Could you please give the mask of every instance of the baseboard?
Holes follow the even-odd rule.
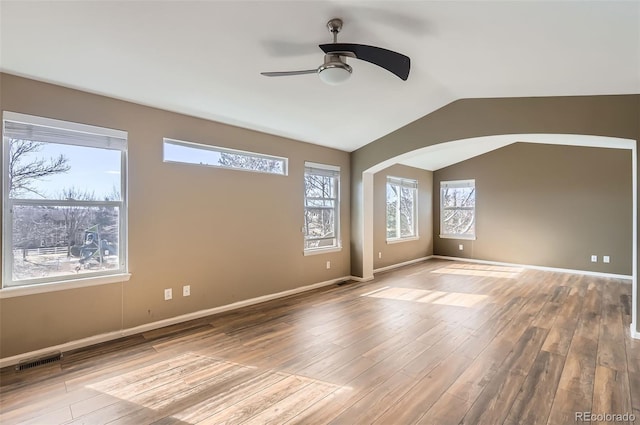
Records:
[[[234,303],[182,315],[126,329],[97,335],[45,348],[0,359],[0,368],[11,366],[15,365],[24,360],[36,358],[54,351],[58,351],[62,353],[81,348],[141,333],[184,322],[260,303],[297,294],[352,279],[357,280],[362,278],[355,278],[351,276],[345,276],[289,290],[240,301]]]
[[[374,276],[372,275],[370,276],[363,277],[351,276],[350,279],[359,282],[366,282],[370,281],[374,279]]]
[[[427,257],[423,257],[391,265],[372,270],[374,274],[377,273],[402,267],[408,265],[424,261],[433,258],[433,256],[425,256]]]
[[[515,267],[521,267],[531,269],[554,272],[563,273],[579,274],[598,277],[619,279],[632,280],[632,276],[626,275],[607,273],[580,270],[557,268],[541,266],[512,263],[500,262],[467,258],[433,255],[431,258],[457,261],[475,263],[493,265]]]
[[[640,332],[636,331],[636,325],[633,323],[631,323],[630,328],[630,334],[633,339],[640,339]]]

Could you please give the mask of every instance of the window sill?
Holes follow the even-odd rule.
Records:
[[[414,241],[419,240],[419,236],[414,236],[412,237],[401,238],[391,239],[387,239],[386,242],[388,244],[395,244],[405,242]]]
[[[461,235],[442,235],[442,234],[438,236],[443,239],[450,239],[469,240],[476,240],[476,236],[475,235],[471,236]]]
[[[130,273],[117,274],[95,277],[90,277],[70,280],[58,281],[49,283],[10,287],[0,289],[0,299],[52,292],[108,284],[128,281],[132,277]]]
[[[308,256],[322,254],[337,252],[340,252],[342,249],[342,247],[330,247],[328,248],[324,248],[314,249],[304,250],[304,256]]]

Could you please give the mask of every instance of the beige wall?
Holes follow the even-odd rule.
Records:
[[[432,202],[433,172],[397,164],[374,174],[374,269],[382,268],[425,257],[433,254],[432,209]],[[418,181],[418,231],[419,239],[394,243],[387,243],[386,238],[386,182],[387,176],[391,176],[412,179]],[[381,252],[381,259],[377,254]]]
[[[640,139],[640,95],[491,99],[466,99],[455,102],[356,151],[352,154],[116,100],[0,73],[0,108],[5,110],[125,130],[129,132],[129,261],[132,277],[129,282],[0,300],[0,358],[107,332],[132,327],[179,315],[348,275],[362,276],[362,172],[383,161],[419,148],[448,141],[494,134],[535,133],[587,134]],[[304,160],[340,165],[342,169],[342,252],[304,257],[302,253],[302,174]],[[162,162],[162,136],[289,157],[289,177],[271,176]],[[192,296],[165,302],[162,297],[163,289],[171,286],[176,294],[182,284],[192,285]],[[175,226],[177,219],[189,226]],[[324,268],[327,260],[331,261],[331,270]]]
[[[440,208],[434,208],[434,254],[560,268],[632,275],[632,166],[631,150],[523,143],[516,143],[434,172],[434,205],[440,205],[440,181],[449,180],[476,179],[476,240],[441,239],[439,235]],[[602,255],[610,256],[611,261],[608,265],[602,262]],[[591,255],[599,255],[597,264],[590,261]],[[465,248],[460,252],[458,244]]]
[[[6,357],[107,332],[120,330],[180,315],[350,275],[349,153],[195,118],[0,73],[0,107],[4,110],[129,131],[129,267],[132,276],[129,282],[5,299],[0,300],[0,357]],[[341,166],[341,230],[343,250],[337,253],[303,256],[303,172],[305,160]],[[289,157],[288,177],[162,162],[162,137]],[[173,288],[174,300],[163,301],[164,288]],[[182,284],[191,284],[191,296],[182,298]],[[326,270],[326,261],[331,261],[331,270]]]

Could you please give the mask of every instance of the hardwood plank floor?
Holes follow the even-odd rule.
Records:
[[[373,282],[336,285],[66,353],[60,362],[19,372],[10,367],[0,371],[0,424],[367,424],[535,424],[562,425],[576,423],[576,411],[597,414],[634,414],[639,417],[631,423],[640,423],[640,342],[629,337],[631,290],[629,281],[441,260],[431,260],[379,274]]]

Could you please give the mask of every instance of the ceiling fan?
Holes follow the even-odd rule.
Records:
[[[296,71],[274,72],[262,72],[261,75],[272,77],[297,75],[317,73],[320,79],[327,84],[336,85],[343,83],[349,78],[353,68],[346,63],[346,58],[350,57],[366,61],[386,69],[403,80],[407,80],[410,69],[410,58],[402,54],[382,48],[368,45],[348,43],[337,43],[337,36],[343,25],[343,21],[337,17],[327,22],[327,27],[333,36],[333,43],[318,45],[325,52],[324,63],[315,69]]]

